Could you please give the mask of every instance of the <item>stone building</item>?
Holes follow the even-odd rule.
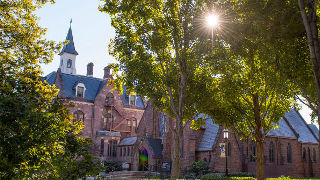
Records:
[[[60,53],[60,65],[57,71],[52,72],[44,78],[49,84],[53,84],[60,89],[59,96],[66,99],[74,106],[69,108],[77,121],[83,121],[84,125],[82,136],[91,138],[96,145],[95,155],[101,157],[102,160],[111,160],[129,164],[130,170],[141,170],[165,168],[170,169],[173,140],[173,135],[171,131],[174,127],[174,120],[169,121],[170,117],[152,106],[151,102],[146,102],[139,96],[127,93],[124,86],[124,92],[121,96],[117,90],[113,90],[113,86],[108,85],[110,76],[110,68],[104,67],[104,78],[93,78],[93,63],[88,63],[86,76],[76,74],[75,64],[78,53],[74,47],[71,26],[66,37],[69,43],[65,45]],[[319,132],[316,126],[307,124],[297,111],[292,110],[279,121],[279,128],[270,131],[264,143],[265,171],[266,177],[288,176],[293,177],[320,177],[320,157],[318,148]],[[186,124],[183,135],[181,158],[181,169],[183,173],[193,161],[200,160],[207,162],[210,170],[218,172],[225,172],[226,159],[222,156],[221,145],[227,145],[225,153],[228,157],[228,172],[255,172],[256,163],[253,156],[256,152],[255,144],[249,140],[241,140],[230,131],[227,143],[223,136],[224,128],[213,123],[211,118],[206,118],[206,124],[199,130],[190,129],[190,124]]]

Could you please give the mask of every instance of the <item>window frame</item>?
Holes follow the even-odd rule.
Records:
[[[78,83],[76,87],[74,88],[76,89],[75,96],[78,98],[84,98],[85,97],[85,93],[86,89],[84,84],[82,83]],[[81,89],[82,87],[82,93],[79,97],[78,92],[79,94],[79,89]]]
[[[72,68],[72,61],[73,60],[69,59],[67,61],[66,67],[68,68]]]
[[[135,94],[131,95],[129,95],[129,105],[137,106],[136,105],[137,98]],[[131,102],[131,97],[134,97],[134,103],[133,104],[131,103],[132,101]]]

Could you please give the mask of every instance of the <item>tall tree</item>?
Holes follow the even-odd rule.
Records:
[[[76,153],[68,149],[70,145],[70,139],[74,140],[72,144],[79,144],[81,140],[74,135],[79,133],[81,125],[76,123],[72,125],[72,118],[63,104],[64,102],[57,98],[58,90],[51,86],[41,80],[41,74],[40,63],[47,63],[51,61],[53,56],[61,46],[51,41],[45,40],[43,36],[46,30],[38,26],[34,11],[39,8],[47,2],[46,0],[36,0],[38,1],[29,0],[21,1],[11,0],[0,1],[0,93],[0,179],[17,179],[59,177],[57,166],[59,156],[70,156],[75,157]]]
[[[195,66],[201,59],[196,49],[199,49],[199,42],[197,38],[198,27],[201,23],[202,16],[206,11],[207,6],[205,1],[179,0],[143,0],[139,1],[117,0],[105,1],[105,5],[100,10],[111,15],[112,24],[116,31],[116,36],[111,45],[111,52],[120,63],[120,69],[122,72],[122,79],[129,88],[134,89],[138,93],[152,99],[153,105],[162,109],[173,117],[175,126],[172,130],[174,135],[171,176],[175,179],[179,177],[180,170],[181,140],[183,134],[184,122],[191,119],[197,113],[193,104],[195,93],[194,85],[199,82],[194,78]]]
[[[199,77],[207,85],[200,87],[205,95],[197,101],[199,108],[204,112],[212,116],[215,122],[223,125],[231,129],[242,138],[251,139],[256,142],[257,148],[257,178],[260,180],[264,179],[264,164],[263,143],[267,134],[294,104],[294,97],[296,93],[296,87],[279,69],[278,62],[287,59],[293,60],[298,57],[299,52],[304,52],[302,36],[298,37],[297,34],[301,33],[301,26],[295,22],[294,14],[298,15],[294,4],[286,1],[275,1],[247,0],[241,1],[225,0],[216,4],[217,11],[222,12],[221,18],[225,17],[226,21],[222,21],[221,28],[224,28],[214,43],[214,51],[205,58],[203,65],[199,67]],[[282,31],[283,27],[292,29],[292,32]],[[283,24],[279,24],[282,20],[282,18],[288,21]],[[295,52],[291,49],[296,48]]]
[[[303,24],[305,28],[307,42],[309,49],[309,56],[310,60],[307,67],[303,66],[299,68],[301,71],[305,71],[309,75],[308,78],[300,78],[290,74],[291,79],[298,85],[301,91],[301,95],[303,96],[305,100],[300,99],[302,103],[306,105],[312,110],[313,114],[313,120],[315,119],[319,126],[319,138],[320,136],[320,68],[320,57],[319,34],[319,27],[318,23],[319,13],[319,1],[311,0],[298,0],[298,3],[302,19]],[[320,139],[318,139],[319,143],[319,154],[320,152]]]

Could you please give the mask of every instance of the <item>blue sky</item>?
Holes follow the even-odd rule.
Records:
[[[65,40],[70,24],[70,20],[72,17],[72,26],[75,48],[79,54],[77,57],[76,64],[77,74],[86,75],[86,65],[90,62],[94,62],[94,76],[102,78],[103,76],[103,68],[109,64],[109,63],[116,62],[113,57],[108,55],[108,46],[110,39],[115,36],[115,32],[110,23],[110,17],[106,14],[98,11],[98,7],[101,2],[97,0],[56,0],[55,4],[46,4],[43,8],[38,10],[36,14],[40,17],[39,22],[41,26],[47,28],[46,38],[53,41],[61,42]],[[42,69],[45,75],[53,71],[57,70],[59,63],[59,55],[56,55],[51,63],[47,65],[42,65]]]
[[[110,39],[115,36],[115,32],[111,25],[110,17],[106,14],[98,11],[98,6],[103,3],[98,0],[56,0],[56,4],[46,4],[43,8],[38,10],[36,14],[40,17],[39,22],[41,26],[47,28],[46,38],[53,41],[61,42],[65,40],[70,24],[70,20],[72,17],[72,27],[75,47],[78,53],[76,64],[77,74],[86,75],[86,65],[90,62],[94,62],[94,71],[92,76],[102,78],[103,76],[103,68],[109,64],[116,62],[114,58],[108,54],[108,46]],[[55,55],[52,63],[46,65],[42,65],[42,69],[45,75],[53,71],[56,71],[59,65],[59,55]],[[300,112],[309,124],[310,122],[310,110],[304,106]]]

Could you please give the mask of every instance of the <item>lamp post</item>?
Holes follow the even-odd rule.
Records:
[[[227,160],[229,147],[228,146],[228,129],[225,128],[223,132],[224,132],[225,145],[225,149],[226,163],[225,162],[226,166],[225,171],[225,175],[228,176],[228,161]]]
[[[213,41],[214,32],[214,28],[215,28],[217,27],[219,23],[219,19],[217,15],[213,14],[210,15],[209,14],[206,18],[207,24],[211,29],[212,41],[212,45],[213,47],[214,39]]]

